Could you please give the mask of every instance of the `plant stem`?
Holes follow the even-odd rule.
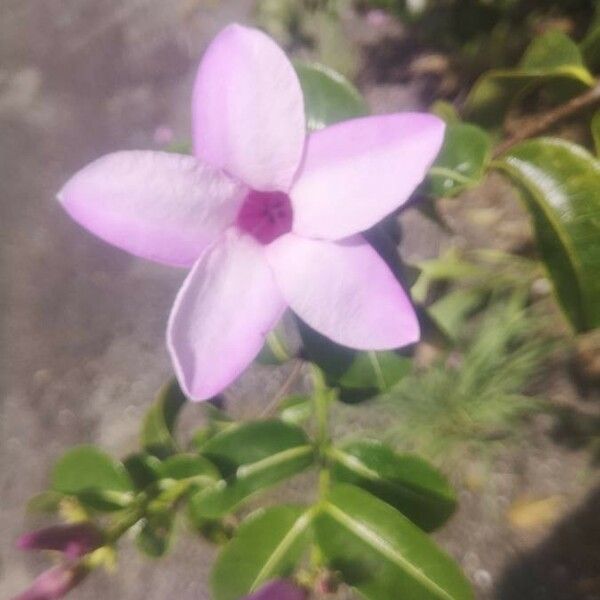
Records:
[[[317,433],[317,444],[322,457],[329,441],[328,420],[328,408],[330,391],[325,382],[325,379],[321,370],[314,364],[311,367],[314,389],[313,395],[314,407],[314,414],[316,419]]]
[[[500,156],[513,146],[527,139],[540,135],[558,123],[576,114],[581,111],[592,107],[600,103],[600,81],[594,87],[564,104],[541,115],[530,123],[519,127],[516,133],[498,145],[494,151],[494,157]]]

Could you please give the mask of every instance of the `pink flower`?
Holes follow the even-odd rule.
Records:
[[[419,326],[408,297],[380,257],[360,234],[404,203],[422,180],[441,147],[445,124],[432,115],[414,113],[394,114],[349,120],[306,135],[303,97],[296,73],[282,50],[265,33],[232,24],[219,34],[206,51],[197,76],[193,100],[195,157],[148,151],[119,152],[100,158],[75,175],[59,193],[60,201],[73,218],[101,238],[136,255],[172,265],[192,268],[176,299],[168,324],[168,346],[180,384],[189,396],[198,400],[210,398],[231,383],[253,359],[288,305],[313,328],[340,344],[359,349],[390,349],[413,343],[419,338]]]
[[[256,592],[241,600],[305,600],[307,596],[306,591],[287,580],[273,580],[262,587]]]
[[[36,578],[29,588],[22,593],[11,600],[57,600],[63,597],[77,585],[85,576],[87,571],[79,566],[65,564],[49,569]]]
[[[68,559],[76,559],[100,547],[103,543],[103,535],[97,528],[90,523],[79,523],[77,524],[52,526],[25,534],[17,540],[17,547],[24,550],[53,550],[63,552]]]

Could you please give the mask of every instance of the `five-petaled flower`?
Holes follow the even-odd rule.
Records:
[[[193,98],[193,126],[195,157],[148,151],[119,152],[100,158],[75,175],[62,189],[58,199],[74,219],[101,238],[136,255],[167,264],[192,268],[175,301],[168,323],[167,343],[178,378],[187,395],[200,401],[219,393],[249,365],[288,306],[311,327],[338,343],[357,349],[381,350],[404,346],[419,339],[419,325],[408,297],[382,259],[360,234],[404,203],[424,177],[443,143],[443,121],[425,113],[401,113],[353,119],[306,135],[303,95],[295,71],[282,50],[262,32],[233,24],[224,29],[209,46],[199,68]]]

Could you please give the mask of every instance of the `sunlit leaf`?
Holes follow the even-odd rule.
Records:
[[[328,499],[315,519],[314,526],[317,542],[328,565],[340,574],[345,582],[354,587],[368,600],[386,600],[399,597],[399,590],[403,600],[468,600],[474,597],[468,583],[454,562],[444,553],[415,525],[393,507],[365,491],[350,485],[338,484],[330,492]]]
[[[534,39],[516,69],[493,70],[482,76],[471,91],[465,105],[465,112],[469,120],[491,127],[501,124],[505,114],[515,99],[526,90],[551,82],[573,82],[581,88],[589,87],[595,84],[595,79],[585,66],[579,48],[569,37],[554,29]]]
[[[167,456],[176,450],[177,446],[173,437],[173,432],[177,417],[186,400],[185,396],[176,381],[172,380],[161,390],[155,402],[147,412],[141,429],[141,443],[145,450],[160,457]]]
[[[256,590],[265,582],[278,577],[285,577],[291,574],[306,548],[311,517],[311,512],[299,507],[279,506],[267,509],[252,517],[242,524],[234,537],[222,550],[214,567],[211,579],[214,600],[236,600]]]
[[[454,123],[447,125],[443,147],[434,164],[430,169],[427,189],[429,193],[436,197],[450,197],[458,194],[468,188],[479,184],[483,178],[491,155],[491,140],[489,135],[483,130],[477,126],[465,123]]]
[[[242,501],[257,491],[273,485],[302,471],[313,464],[314,452],[303,430],[296,426],[276,420],[245,423],[232,427],[210,439],[202,449],[203,455],[216,465],[221,472],[222,480],[212,486],[206,487],[190,498],[190,510],[200,519],[220,517],[233,509]]]
[[[360,93],[343,75],[323,65],[311,63],[296,62],[295,66],[304,95],[307,126],[309,130],[317,130],[334,123],[368,114],[368,108]]]
[[[466,319],[475,309],[481,305],[485,297],[485,293],[478,289],[466,289],[458,288],[444,295],[427,308],[427,312],[438,328],[442,330],[450,339],[455,339],[462,333]]]
[[[532,216],[539,251],[553,282],[560,304],[576,330],[585,331],[600,326],[600,162],[582,148],[574,144],[558,139],[542,138],[525,142],[512,149],[498,162],[498,166],[515,181],[523,192],[522,196]]]
[[[445,477],[424,460],[414,455],[398,454],[390,447],[376,441],[357,441],[346,444],[340,448],[333,448],[330,452],[333,463],[332,476],[336,481],[356,485],[392,505],[422,529],[430,532],[443,524],[455,510],[456,498]]]

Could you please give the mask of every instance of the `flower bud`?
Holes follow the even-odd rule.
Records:
[[[85,575],[87,571],[80,566],[64,564],[53,568],[46,571],[36,578],[29,588],[19,595],[13,598],[13,600],[58,600],[63,597],[77,585]]]
[[[78,523],[78,524],[53,526],[28,533],[20,537],[17,542],[17,548],[24,550],[53,550],[62,552],[70,559],[76,559],[94,550],[103,545],[103,535],[92,523]]]

